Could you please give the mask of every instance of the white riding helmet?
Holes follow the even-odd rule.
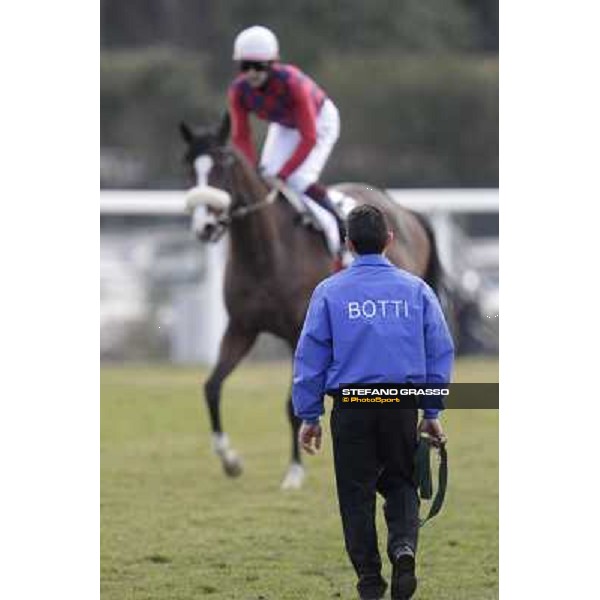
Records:
[[[266,61],[277,60],[279,57],[279,46],[277,38],[272,31],[262,26],[253,26],[244,30],[237,35],[234,43],[233,60],[238,61],[246,60],[255,61]]]

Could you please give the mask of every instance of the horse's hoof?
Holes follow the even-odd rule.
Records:
[[[305,476],[305,469],[301,464],[297,463],[292,463],[288,469],[288,470],[281,485],[281,490],[296,490],[301,488],[303,484]]]
[[[240,460],[236,457],[222,462],[223,469],[226,475],[233,478],[237,477],[241,475],[243,471],[242,465]]]
[[[221,460],[224,472],[230,477],[238,477],[242,472],[242,466],[240,458],[234,449],[230,447],[230,443],[227,435],[223,433],[213,433],[212,443],[213,451],[218,455]]]

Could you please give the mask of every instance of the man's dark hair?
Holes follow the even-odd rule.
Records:
[[[352,242],[357,253],[361,255],[366,254],[382,253],[386,242],[389,229],[384,215],[379,209],[374,206],[366,204],[362,204],[353,209],[349,214],[347,218],[347,236]]]

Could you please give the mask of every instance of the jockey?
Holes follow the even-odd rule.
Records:
[[[338,109],[317,84],[295,66],[279,62],[279,46],[276,36],[266,27],[254,26],[240,32],[234,42],[233,60],[238,62],[240,73],[229,88],[228,98],[232,127],[232,142],[255,166],[257,162],[248,116],[251,111],[259,118],[270,123],[260,162],[260,170],[268,178],[276,178],[283,181],[301,196],[305,194],[334,215],[340,231],[340,241],[342,245],[345,236],[344,225],[324,187],[317,181],[339,135],[340,124]]]

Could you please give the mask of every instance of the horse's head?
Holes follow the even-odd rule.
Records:
[[[188,208],[193,214],[193,229],[202,241],[213,240],[218,230],[218,219],[225,214],[233,202],[227,190],[227,174],[234,157],[232,150],[227,147],[230,128],[229,114],[227,114],[218,127],[192,129],[185,122],[180,122],[180,133],[187,147],[184,156],[184,163],[188,168],[192,179],[197,184],[188,191],[187,204]]]
[[[204,164],[209,162],[213,165],[223,161],[226,153],[226,148],[230,130],[230,120],[228,112],[218,127],[205,127],[192,129],[185,122],[181,122],[179,127],[181,135],[187,147],[184,157],[184,162],[198,178],[199,175],[207,177],[208,173],[203,170],[199,173],[196,164],[197,159],[207,158],[211,159]]]

